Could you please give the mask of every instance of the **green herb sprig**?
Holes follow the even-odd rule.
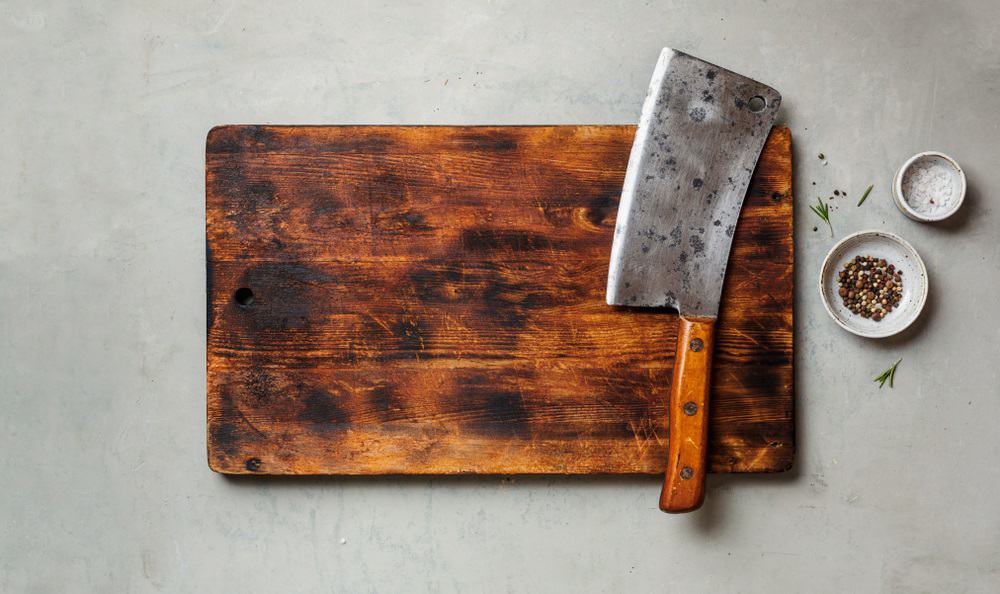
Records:
[[[901,358],[873,380],[879,383],[879,389],[881,389],[885,384],[888,381],[890,388],[893,388],[894,377],[897,367],[901,361]]]
[[[829,217],[830,217],[829,205],[823,203],[822,199],[818,196],[818,205],[810,205],[810,209],[829,226],[831,239],[834,235],[832,225]]]
[[[857,204],[858,208],[859,207],[863,204],[869,195],[872,190],[874,186],[870,184],[864,193]]]

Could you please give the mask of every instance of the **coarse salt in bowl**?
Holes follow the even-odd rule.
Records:
[[[926,151],[913,156],[902,165],[894,177],[892,192],[897,206],[906,216],[917,221],[928,222],[940,221],[954,214],[962,204],[966,191],[966,180],[964,172],[954,159],[943,153],[935,151]]]

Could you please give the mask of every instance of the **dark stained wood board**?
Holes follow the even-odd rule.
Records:
[[[208,460],[212,470],[238,474],[662,473],[666,464],[667,408],[677,328],[677,313],[608,307],[604,296],[614,221],[635,126],[413,127],[379,126],[246,126],[215,127],[208,135],[206,157]],[[775,472],[790,468],[793,458],[793,253],[790,131],[774,128],[759,162],[734,236],[717,333],[710,415],[709,464],[713,472]],[[252,303],[242,305],[236,298],[239,288],[252,290]]]

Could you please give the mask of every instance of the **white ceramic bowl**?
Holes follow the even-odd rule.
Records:
[[[899,169],[893,178],[892,191],[893,198],[898,208],[909,218],[923,222],[932,222],[944,220],[956,212],[961,206],[964,200],[967,185],[965,173],[955,160],[943,153],[936,151],[926,151],[917,154],[906,161]],[[934,212],[930,213],[918,211],[908,200],[907,192],[908,178],[917,166],[922,164],[931,166],[946,175],[951,187],[952,194],[951,203],[948,208],[941,208]]]
[[[923,261],[913,247],[903,239],[889,232],[872,230],[859,232],[846,237],[834,246],[825,258],[819,280],[819,288],[825,308],[837,324],[846,330],[857,335],[870,338],[882,338],[897,334],[911,325],[919,316],[925,304],[928,291],[928,277]],[[884,259],[902,272],[903,293],[899,305],[878,322],[853,313],[843,303],[838,293],[839,289],[838,276],[844,265],[858,255]]]

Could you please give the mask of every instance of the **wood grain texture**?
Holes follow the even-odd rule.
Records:
[[[617,205],[635,127],[629,126],[427,127],[330,126],[318,127],[224,126],[209,132],[206,157],[208,464],[218,472],[276,474],[663,473],[667,458],[667,406],[677,330],[677,313],[607,307],[604,294]],[[790,132],[775,127],[760,159],[735,235],[716,338],[708,459],[710,471],[769,472],[790,468],[794,450],[792,367],[792,212]]]

